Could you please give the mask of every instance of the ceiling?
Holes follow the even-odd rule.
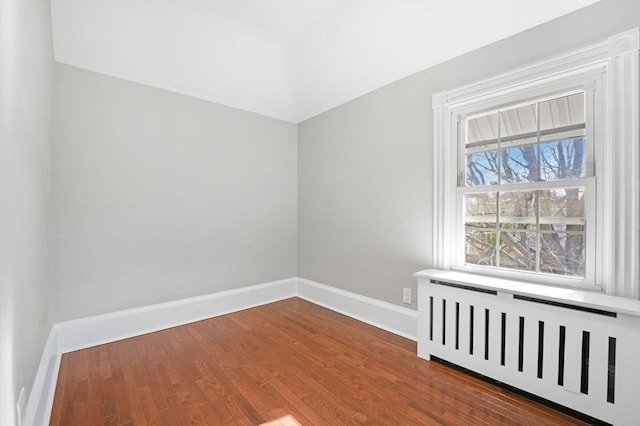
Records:
[[[52,16],[55,59],[60,62],[222,104],[297,123],[387,84],[429,67],[591,4],[597,0],[344,0],[340,1],[314,0],[52,0]]]

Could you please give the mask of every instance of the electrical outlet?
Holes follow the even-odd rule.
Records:
[[[403,295],[402,299],[403,303],[407,304],[411,304],[411,289],[409,288],[403,288]]]
[[[23,422],[26,411],[26,391],[25,387],[22,387],[19,394],[16,404],[17,416],[17,422],[18,426],[21,426]]]

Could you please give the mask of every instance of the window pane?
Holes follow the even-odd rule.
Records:
[[[487,193],[481,193],[465,194],[465,221],[467,224],[474,223],[492,223],[494,230],[497,222],[497,192],[489,192]]]
[[[536,271],[536,258],[537,236],[536,232],[510,232],[500,231],[500,243],[499,266],[505,268],[532,271]]]
[[[584,91],[580,93],[564,96],[539,103],[540,127],[540,131],[568,126],[580,124],[585,122],[585,96]]]
[[[542,179],[548,181],[554,181],[562,179],[586,177],[586,140],[583,136],[575,138],[553,140],[549,142],[541,143],[539,147],[540,152],[541,174]]]
[[[498,116],[497,112],[492,114],[486,115],[470,119],[467,120],[467,144],[470,144],[482,141],[495,141],[498,137]]]
[[[533,133],[537,132],[536,103],[526,105],[504,110],[500,114],[500,139],[511,139],[513,136]]]
[[[466,226],[465,245],[465,263],[470,264],[488,266],[495,266],[495,250],[496,234],[495,230],[487,230],[490,228],[485,224],[479,224],[479,226]]]
[[[526,144],[517,146],[503,148],[501,151],[501,177],[503,183],[532,182],[539,180],[538,153],[538,148],[537,144]]]
[[[498,150],[491,150],[489,151],[479,152],[468,154],[466,157],[466,180],[467,186],[498,184],[498,171],[499,165]]]
[[[545,232],[540,235],[540,272],[566,276],[584,277],[585,273],[585,237],[583,233],[578,233],[572,234],[556,232]]]
[[[518,224],[527,225],[528,230],[536,224],[536,191],[510,191],[500,193],[500,223],[505,225],[512,224]],[[515,228],[513,225],[511,228]]]
[[[557,188],[539,191],[540,215],[540,224],[566,224],[572,226],[577,225],[584,226],[585,222],[585,187],[578,187],[576,188]],[[582,230],[577,228],[575,229],[568,228],[568,230]]]

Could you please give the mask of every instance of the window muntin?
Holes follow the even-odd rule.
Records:
[[[587,172],[595,169],[588,164],[592,142],[587,137],[587,94],[583,89],[521,103],[508,105],[498,109],[462,117],[459,195],[463,212],[464,250],[463,262],[465,266],[488,268],[584,279],[587,275],[587,197],[594,196],[594,186]]]

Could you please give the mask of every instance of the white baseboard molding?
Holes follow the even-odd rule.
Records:
[[[23,426],[41,426],[49,423],[61,357],[65,353],[202,320],[294,297],[298,297],[382,329],[415,341],[417,337],[417,312],[412,310],[301,278],[291,278],[217,293],[67,321],[54,323],[44,349],[28,402]]]
[[[302,278],[298,278],[298,297],[358,320],[390,332],[415,341],[417,340],[417,311],[402,307],[389,303],[343,290]]]
[[[282,280],[205,295],[83,318],[61,322],[54,324],[45,347],[28,401],[25,419],[22,426],[41,426],[49,423],[61,357],[65,353],[185,324],[234,312],[297,296],[297,278]]]
[[[214,317],[258,306],[296,296],[296,277],[277,281],[163,303],[57,323],[59,330],[59,346],[61,353],[64,353],[140,335]]]
[[[61,354],[58,349],[58,333],[55,323],[52,328],[44,348],[33,385],[30,392],[26,409],[25,416],[22,422],[23,426],[27,426],[48,425],[50,416],[61,358]]]

